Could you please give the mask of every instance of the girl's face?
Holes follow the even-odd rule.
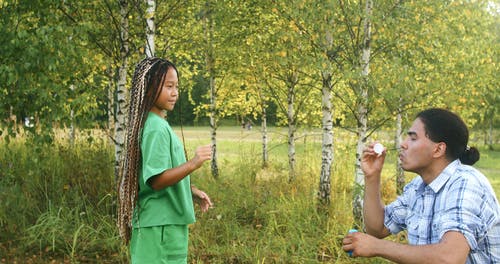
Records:
[[[173,68],[169,68],[165,76],[165,79],[163,85],[160,89],[161,91],[152,108],[151,111],[160,115],[164,116],[163,110],[173,111],[174,107],[179,95],[178,90],[178,79],[177,72]]]

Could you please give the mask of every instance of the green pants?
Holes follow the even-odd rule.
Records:
[[[131,264],[162,264],[187,263],[188,241],[188,225],[166,225],[164,226],[160,226],[136,228],[133,229],[130,245],[131,259]]]

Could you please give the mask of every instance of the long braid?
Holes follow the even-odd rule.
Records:
[[[118,222],[119,233],[126,243],[129,243],[131,235],[132,222],[134,215],[134,210],[137,203],[139,186],[138,181],[139,171],[141,167],[141,151],[140,147],[141,133],[149,111],[154,104],[161,90],[164,80],[164,76],[170,66],[177,71],[174,65],[166,60],[152,57],[144,59],[137,64],[133,77],[130,95],[130,100],[128,118],[128,124],[126,136],[125,157],[122,161],[120,168],[119,195]]]

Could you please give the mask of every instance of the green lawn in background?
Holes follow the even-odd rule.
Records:
[[[496,193],[497,197],[500,197],[500,147],[496,146],[495,150],[489,150],[485,148],[480,148],[480,155],[481,153],[480,159],[474,166],[482,172],[490,181]]]

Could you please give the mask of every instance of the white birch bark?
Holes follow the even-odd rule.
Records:
[[[324,70],[322,73],[322,151],[321,166],[319,188],[318,197],[321,204],[326,205],[330,204],[331,188],[331,169],[334,158],[333,139],[333,123],[332,119],[333,115],[333,110],[331,101],[332,93],[332,74],[331,70]],[[333,48],[333,36],[331,30],[327,30],[325,34],[327,53]]]
[[[367,125],[368,119],[367,113],[368,103],[368,81],[370,57],[371,25],[372,0],[367,0],[365,7],[365,16],[363,20],[364,31],[362,47],[361,70],[361,74],[362,78],[360,88],[358,111],[357,142],[355,172],[355,187],[353,203],[353,210],[355,221],[360,224],[362,223],[363,201],[364,175],[361,169],[361,161],[362,151],[366,142]]]
[[[70,146],[72,147],[74,146],[75,138],[75,134],[74,117],[74,112],[73,107],[70,107],[70,127],[69,136]],[[72,83],[70,86],[70,89],[73,93],[74,89],[74,85]]]
[[[114,122],[115,118],[114,109],[114,88],[113,90],[114,84],[113,77],[112,68],[110,65],[106,70],[106,74],[108,78],[108,89],[107,87],[108,93],[108,105],[107,109],[108,117],[108,132],[110,136],[113,133],[114,129]]]
[[[295,114],[294,110],[295,92],[295,87],[298,78],[297,73],[292,73],[289,79],[289,83],[287,97],[287,111],[288,133],[288,149],[289,171],[289,182],[293,182],[295,179],[295,152],[296,154],[295,145],[295,138],[294,136],[296,128],[295,125]]]
[[[216,102],[217,96],[215,90],[215,79],[212,75],[210,78],[210,116],[211,136],[212,152],[211,169],[212,175],[214,178],[218,178],[219,174],[219,172],[217,160],[217,140],[216,135],[217,127],[216,106]]]
[[[146,0],[147,7],[146,12],[146,42],[145,53],[147,57],[153,57],[155,54],[155,23],[154,21],[156,5],[156,1],[154,0]]]
[[[118,78],[116,94],[116,109],[115,132],[114,138],[115,140],[115,180],[118,180],[119,176],[119,166],[120,162],[123,157],[123,150],[125,138],[125,129],[127,102],[128,93],[126,87],[127,81],[128,59],[129,54],[128,17],[128,0],[119,0],[121,20],[120,23],[120,40],[121,44],[120,53],[120,65],[118,74]]]
[[[210,115],[211,137],[212,150],[211,169],[212,176],[217,179],[219,175],[219,170],[217,160],[217,150],[216,133],[218,125],[217,122],[217,114],[216,110],[217,95],[215,79],[214,64],[213,45],[212,41],[213,31],[213,23],[210,16],[211,12],[210,7],[211,3],[207,0],[205,6],[203,22],[205,41],[207,45],[206,54],[206,68],[209,75],[210,101],[210,109],[209,107]]]
[[[402,125],[401,106],[402,105],[399,105],[397,110],[396,121],[396,128],[394,141],[395,147],[399,154],[400,150],[400,146],[402,141]],[[398,158],[396,158],[396,187],[397,193],[398,195],[402,193],[404,185],[405,185],[405,178],[404,171],[402,168],[401,160]],[[400,104],[401,104],[402,100],[402,98],[400,98]]]
[[[319,199],[322,204],[330,204],[331,180],[331,167],[334,159],[333,146],[333,126],[332,115],[331,92],[332,87],[331,83],[332,73],[324,71],[322,74],[323,83],[322,88],[322,157],[319,188]]]
[[[267,110],[266,112],[267,107],[267,103],[265,98],[261,91],[260,90],[261,111],[261,118],[262,120],[261,125],[262,145],[262,167],[265,168],[268,166],[268,144],[267,123]]]

